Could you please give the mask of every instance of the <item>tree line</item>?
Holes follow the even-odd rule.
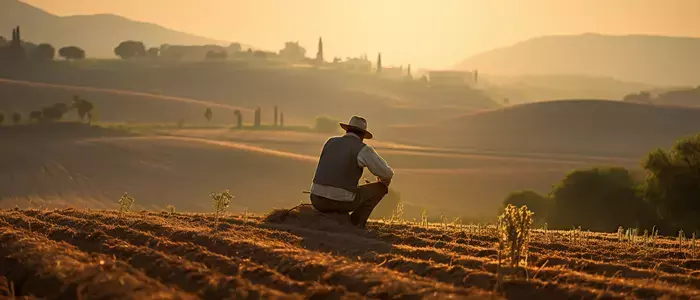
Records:
[[[682,229],[686,232],[700,232],[700,202],[697,197],[700,193],[700,134],[678,140],[669,150],[657,149],[652,151],[642,160],[643,176],[639,176],[622,167],[605,167],[577,170],[568,174],[545,195],[541,195],[533,191],[520,191],[511,193],[504,201],[504,205],[511,204],[518,206],[527,205],[535,214],[535,221],[541,225],[546,223],[550,229],[569,229],[579,226],[583,229],[598,231],[614,232],[621,226],[627,228],[650,229],[654,227],[664,234],[674,234]]]
[[[60,121],[69,111],[75,111],[81,121],[88,124],[92,124],[95,107],[93,103],[77,95],[75,95],[70,103],[59,102],[51,105],[45,106],[39,109],[29,112],[27,119],[30,122],[53,122]],[[22,123],[22,115],[18,112],[14,112],[12,115],[12,121],[16,126]],[[5,120],[5,114],[0,111],[0,125],[2,125]]]
[[[9,41],[4,38],[0,37],[0,60],[16,62],[27,60],[42,61],[54,60],[57,52],[53,45],[46,43],[38,44],[23,41],[21,37],[21,30],[20,25],[12,29],[12,37]],[[78,59],[84,59],[86,54],[84,50],[76,46],[67,46],[59,49],[58,54],[59,56],[69,60]]]
[[[306,56],[307,50],[296,41],[285,42],[284,47],[277,52],[248,49],[244,51],[240,43],[232,43],[226,47],[217,45],[174,45],[164,44],[158,47],[148,47],[141,41],[129,40],[123,41],[114,48],[114,54],[121,59],[146,58],[189,59],[225,60],[234,55],[265,59],[276,57],[289,62],[301,62],[320,65],[326,62],[322,37],[319,37],[316,55],[312,58]],[[62,47],[57,51],[52,44],[44,43],[36,45],[22,40],[20,26],[12,29],[12,37],[9,41],[0,36],[0,60],[17,62],[27,59],[38,61],[55,59],[56,55],[67,60],[80,60],[86,58],[86,53],[84,49],[73,45]],[[347,57],[345,61],[339,57],[334,57],[331,63],[345,68],[366,71],[372,70],[372,64],[365,55],[358,57]],[[385,68],[382,62],[382,54],[378,53],[375,69],[376,73],[382,73]],[[407,77],[412,77],[410,64],[404,74]],[[400,73],[404,73],[402,66]]]

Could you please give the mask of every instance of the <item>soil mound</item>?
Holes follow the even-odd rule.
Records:
[[[290,209],[276,209],[264,217],[263,222],[268,223],[285,224],[294,225],[300,227],[324,230],[342,229],[346,232],[349,228],[358,229],[351,223],[349,214],[345,213],[323,213],[318,211],[310,204],[301,204]]]

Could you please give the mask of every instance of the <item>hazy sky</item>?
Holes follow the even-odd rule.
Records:
[[[385,64],[411,64],[422,67],[444,67],[452,65],[472,54],[507,45],[532,37],[550,34],[574,34],[592,32],[611,34],[651,34],[700,37],[700,0],[419,0],[23,0],[57,15],[111,13],[141,21],[151,22],[190,33],[229,41],[236,41],[275,51],[281,49],[285,41],[298,40],[307,50],[308,55],[314,56],[318,37],[323,36],[326,56],[356,56],[366,52],[372,59],[381,50]]]

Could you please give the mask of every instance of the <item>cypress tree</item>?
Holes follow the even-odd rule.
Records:
[[[377,73],[381,73],[382,69],[382,60],[381,53],[378,54],[377,65]]]
[[[318,63],[322,63],[324,60],[323,42],[321,37],[319,37],[318,47],[318,51],[316,56],[316,60]]]

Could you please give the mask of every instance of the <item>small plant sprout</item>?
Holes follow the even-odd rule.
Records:
[[[530,239],[530,234],[533,221],[533,217],[534,213],[528,210],[527,206],[523,206],[518,209],[517,207],[509,204],[505,209],[504,213],[498,218],[498,224],[497,229],[499,244],[499,252],[504,251],[505,259],[510,262],[511,267],[522,266],[527,266],[528,247]]]
[[[168,211],[170,217],[171,216],[173,215],[175,211],[175,207],[171,205],[167,205],[166,207]]]
[[[403,223],[404,206],[402,202],[398,202],[396,207],[394,211],[392,212],[392,216],[390,222],[393,224],[395,222],[399,224]]]
[[[129,212],[135,200],[133,197],[127,196],[129,195],[125,192],[123,196],[118,200],[119,206],[120,204],[119,213],[119,218],[121,218],[124,212]]]
[[[215,214],[215,226],[219,227],[218,226],[218,222],[220,215],[224,213],[229,206],[231,202],[231,200],[235,197],[230,194],[229,190],[226,190],[220,193],[210,193],[212,200],[213,207]]]
[[[679,252],[682,252],[683,250],[683,243],[684,243],[686,239],[684,231],[681,229],[678,234],[678,244]]]
[[[427,230],[429,226],[428,218],[428,214],[426,209],[423,209],[421,215],[421,221],[420,226],[425,227]]]
[[[623,227],[621,226],[619,226],[617,232],[618,237],[618,241],[620,242],[624,241],[625,236],[625,232]]]

